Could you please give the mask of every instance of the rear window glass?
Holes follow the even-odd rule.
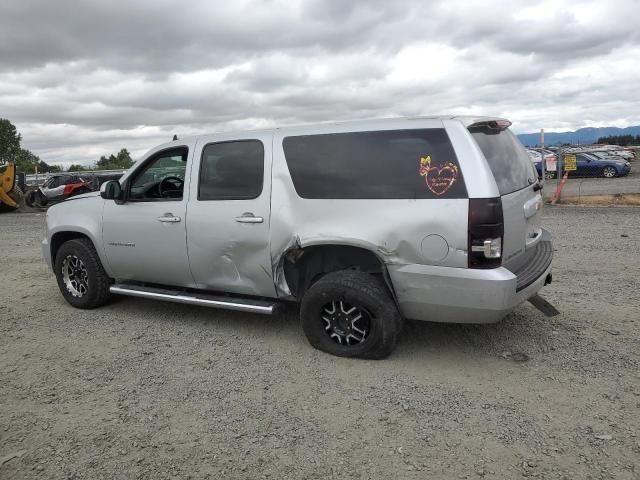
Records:
[[[285,137],[283,144],[286,159],[296,191],[302,198],[332,199],[377,198],[387,199],[466,198],[467,194],[460,167],[449,139],[444,129],[401,130],[356,132]]]
[[[485,127],[479,128],[470,127],[469,130],[488,162],[497,184],[500,194],[504,195],[524,188],[535,182],[537,176],[532,168],[532,163],[524,147],[513,133],[507,129],[503,130],[489,129]]]

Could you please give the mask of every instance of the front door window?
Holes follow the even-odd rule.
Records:
[[[128,201],[160,201],[179,200],[183,198],[188,149],[180,148],[162,152],[155,157],[132,179]]]

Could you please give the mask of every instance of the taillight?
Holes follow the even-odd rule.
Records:
[[[502,247],[504,230],[502,204],[500,198],[490,198],[486,199],[469,199],[468,229],[468,268],[486,269],[500,267],[502,259]]]

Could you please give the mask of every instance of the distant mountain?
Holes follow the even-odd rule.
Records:
[[[640,135],[640,126],[633,126],[624,128],[611,127],[589,128],[582,128],[575,131],[561,132],[545,132],[545,145],[556,145],[568,143],[571,144],[588,144],[595,143],[599,138],[614,135]],[[539,132],[517,135],[525,146],[539,146],[540,136]]]

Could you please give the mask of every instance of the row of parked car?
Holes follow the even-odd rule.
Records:
[[[635,157],[635,151],[618,146],[608,145],[594,145],[590,146],[566,148],[561,150],[544,149],[544,155],[546,166],[545,178],[550,179],[555,178],[558,174],[558,160],[560,156],[561,165],[565,155],[575,155],[577,169],[571,173],[571,177],[599,177],[610,178],[629,175],[631,168],[631,162]],[[542,176],[542,155],[539,150],[527,149],[530,158],[534,164],[539,176]]]

